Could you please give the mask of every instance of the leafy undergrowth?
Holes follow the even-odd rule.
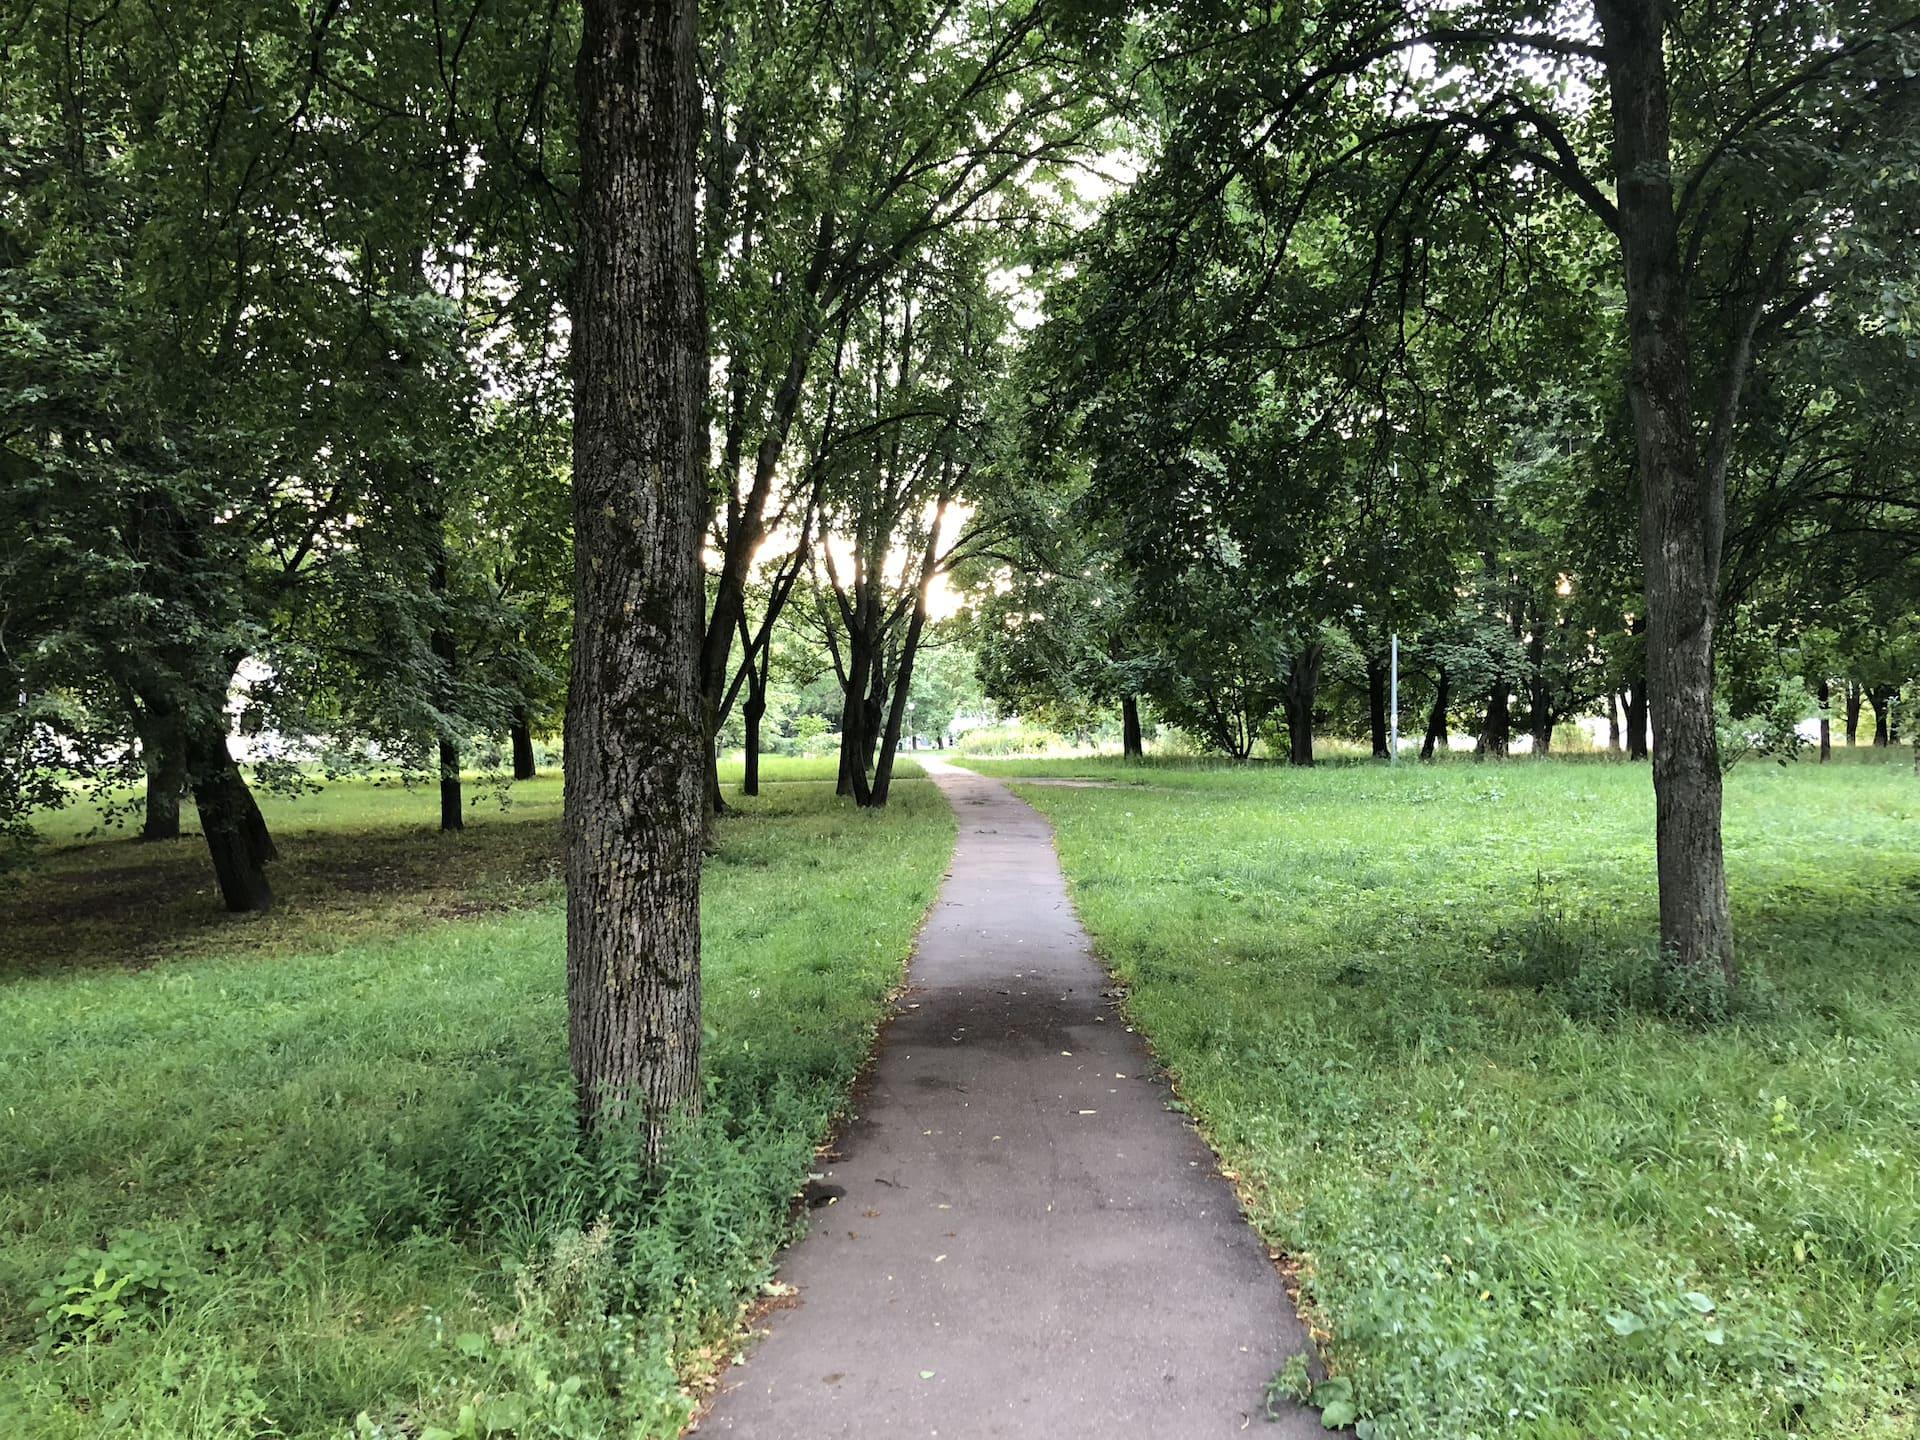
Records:
[[[779,786],[724,826],[704,884],[709,1083],[705,1118],[678,1139],[661,1174],[644,1176],[626,1154],[583,1150],[572,1122],[566,1067],[563,918],[556,904],[355,941],[319,955],[272,947],[181,959],[133,974],[93,968],[16,978],[0,992],[0,1434],[66,1437],[607,1437],[675,1435],[691,1409],[685,1380],[722,1361],[742,1303],[758,1289],[791,1222],[790,1200],[856,1072],[951,848],[952,816],[930,785],[906,783],[884,815],[854,813],[819,784]],[[379,841],[377,832],[331,835],[340,846]]]
[[[1920,785],[1904,765],[1742,766],[1728,780],[1729,875],[1748,982],[1734,997],[1665,988],[1653,981],[1652,799],[1645,769],[1622,764],[1513,762],[1317,771],[1147,766],[1152,789],[1023,788],[1057,822],[1063,859],[1087,925],[1130,989],[1130,1007],[1252,1199],[1252,1217],[1272,1243],[1299,1258],[1336,1377],[1314,1396],[1377,1440],[1446,1437],[1910,1437],[1920,1432],[1920,854],[1914,847]],[[1078,761],[981,769],[1138,780],[1143,767]]]

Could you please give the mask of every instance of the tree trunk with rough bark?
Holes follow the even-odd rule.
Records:
[[[258,806],[228,747],[224,725],[210,720],[187,727],[183,747],[187,776],[224,905],[231,913],[266,912],[274,901],[264,866],[278,856]]]
[[[175,717],[148,716],[141,725],[141,756],[145,779],[144,810],[140,840],[148,842],[180,839],[180,808],[188,783],[185,752]]]
[[[1138,697],[1130,694],[1122,697],[1121,703],[1122,721],[1123,757],[1133,759],[1144,758],[1143,732]]]
[[[1672,964],[1689,971],[1718,970],[1730,981],[1737,974],[1722,847],[1722,782],[1713,712],[1715,623],[1725,512],[1724,464],[1712,453],[1703,461],[1695,429],[1688,324],[1690,298],[1683,274],[1674,201],[1664,29],[1667,8],[1661,0],[1597,0],[1610,98],[1619,235],[1627,299],[1630,395],[1641,484],[1641,548],[1646,596],[1649,700],[1658,743],[1653,755],[1661,945]],[[1730,363],[1721,410],[1737,397],[1741,368]]]
[[[584,1125],[601,1131],[632,1133],[656,1157],[672,1116],[699,1108],[701,1032],[699,889],[705,819],[706,725],[697,672],[704,592],[700,545],[707,513],[703,403],[708,377],[695,224],[695,168],[700,122],[694,0],[639,5],[584,0],[578,68],[580,153],[572,324],[574,423],[575,622],[565,740],[570,1056]]]

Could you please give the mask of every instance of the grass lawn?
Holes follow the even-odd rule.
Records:
[[[479,804],[463,837],[438,837],[433,795],[352,784],[266,808],[286,858],[273,871],[281,908],[262,920],[217,915],[202,847],[108,842],[54,849],[9,897],[0,1003],[0,1435],[79,1437],[602,1437],[676,1434],[691,1406],[682,1382],[722,1361],[743,1300],[755,1293],[792,1221],[790,1201],[850,1084],[950,853],[953,817],[929,784],[902,783],[884,814],[855,813],[820,783],[778,783],[723,826],[705,883],[708,1091],[705,1118],[678,1142],[664,1175],[642,1176],[626,1155],[581,1146],[570,1119],[555,779],[516,787],[510,810]],[[809,781],[810,769],[773,765],[767,779]]]
[[[978,763],[979,770],[1016,777],[1077,775],[1125,788],[1019,787],[1057,823],[1061,853],[1086,924],[1130,991],[1130,1008],[1248,1195],[1254,1221],[1296,1263],[1337,1377],[1313,1397],[1340,1413],[1349,1399],[1375,1438],[1912,1437],[1920,1431],[1920,784],[1901,754],[1885,763],[1741,765],[1727,783],[1727,861],[1744,963],[1761,978],[1720,1023],[1687,1023],[1648,998],[1646,946],[1655,926],[1650,778],[1642,767],[1591,761],[1328,767],[1312,772],[1089,760]]]

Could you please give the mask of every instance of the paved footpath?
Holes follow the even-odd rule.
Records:
[[[845,1192],[813,1210],[810,1231],[785,1254],[782,1273],[798,1296],[768,1317],[769,1332],[728,1375],[699,1433],[818,1440],[828,1437],[1014,1437],[1193,1440],[1246,1434],[1280,1440],[1324,1434],[1314,1413],[1288,1407],[1275,1425],[1263,1418],[1265,1384],[1307,1341],[1281,1281],[1204,1143],[1175,1111],[1144,1045],[1103,992],[1111,986],[1069,904],[1047,822],[1000,783],[933,761],[925,766],[960,816],[954,864],[910,966],[909,987],[884,1035],[874,1074],[819,1188]]]

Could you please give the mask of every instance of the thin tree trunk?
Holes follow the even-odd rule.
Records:
[[[440,620],[430,637],[430,647],[437,663],[436,685],[440,710],[444,716],[453,712],[458,664],[458,647],[452,634],[444,625],[444,608],[449,579],[442,520],[436,512],[427,519],[433,531],[435,561],[429,586],[441,610]],[[459,749],[452,737],[444,732],[437,737],[437,767],[440,801],[440,829],[444,833],[461,831],[464,827]]]
[[[264,912],[272,907],[273,897],[264,867],[275,853],[258,807],[228,748],[224,726],[212,720],[189,726],[184,739],[185,763],[193,796],[225,909],[235,913]]]
[[[1817,698],[1820,709],[1819,730],[1819,759],[1822,764],[1830,761],[1832,750],[1831,720],[1830,713],[1831,691],[1830,682],[1825,676],[1818,681],[1817,690]]]
[[[1848,747],[1852,748],[1857,745],[1857,741],[1863,694],[1862,686],[1857,681],[1849,680],[1845,682],[1845,736]]]
[[[1623,737],[1620,709],[1620,696],[1610,689],[1608,695],[1608,752],[1617,752],[1623,747]]]
[[[1895,692],[1888,687],[1874,686],[1866,689],[1866,699],[1872,710],[1874,721],[1872,745],[1877,748],[1886,748],[1892,740],[1889,718],[1889,702]]]
[[[766,705],[764,688],[752,687],[743,706],[744,741],[743,776],[741,794],[748,796],[758,796],[760,792],[761,727]]]
[[[513,761],[513,778],[517,781],[531,780],[537,777],[537,766],[529,721],[524,716],[512,722],[511,731],[511,741]]]
[[[1438,749],[1447,747],[1448,741],[1448,715],[1451,699],[1451,675],[1443,666],[1438,673],[1434,700],[1430,710],[1419,758],[1425,761],[1433,760]]]
[[[579,61],[580,169],[573,305],[575,613],[565,764],[570,1056],[584,1125],[634,1133],[655,1157],[673,1115],[698,1109],[701,1032],[699,885],[705,826],[703,779],[707,735],[697,667],[704,590],[700,545],[707,514],[704,399],[708,378],[695,231],[695,170],[701,103],[695,70],[697,5],[691,0],[632,6],[616,0],[584,0]]]
[[[1369,720],[1372,757],[1376,759],[1389,759],[1388,690],[1389,677],[1387,664],[1371,654],[1366,660],[1369,706]]]
[[[1626,286],[1630,361],[1628,380],[1641,481],[1641,548],[1647,604],[1649,699],[1658,744],[1653,755],[1661,945],[1670,962],[1686,970],[1718,970],[1730,981],[1737,975],[1722,848],[1722,783],[1713,715],[1714,634],[1725,509],[1723,450],[1703,463],[1694,428],[1687,289],[1683,277],[1674,204],[1663,0],[1597,0],[1611,104],[1619,234]],[[1715,417],[1716,446],[1730,423],[1742,368],[1736,355]]]
[[[1123,753],[1124,758],[1139,759],[1144,757],[1143,732],[1138,697],[1129,693],[1121,698]]]

